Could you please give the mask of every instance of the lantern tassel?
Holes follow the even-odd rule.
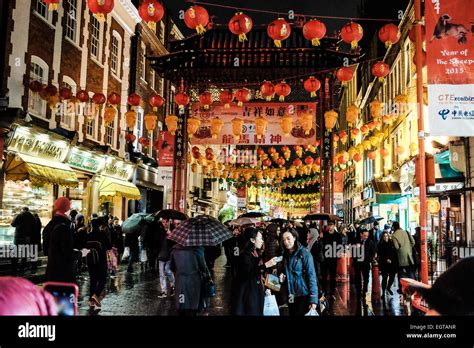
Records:
[[[314,91],[310,93],[310,97],[316,97],[317,95],[315,91]]]
[[[224,108],[228,109],[229,107],[230,109],[230,104],[229,103],[225,103],[224,106]]]
[[[56,11],[58,7],[58,4],[56,3],[50,3],[49,6],[49,11]]]
[[[239,42],[242,42],[247,41],[247,38],[245,33],[241,34],[239,36]]]
[[[385,79],[384,77],[379,77],[378,81],[379,79],[379,82],[383,83]]]
[[[99,22],[103,22],[105,21],[105,17],[103,13],[95,13],[94,16]]]
[[[149,21],[148,23],[147,21],[147,25],[152,31],[156,31],[156,22],[152,21]]]
[[[359,41],[355,40],[351,42],[351,49],[356,49],[358,46],[358,42]]]
[[[271,101],[272,100],[272,96],[267,96],[266,99],[266,101]]]
[[[208,104],[205,104],[204,107],[205,110],[209,110],[209,108],[210,108]]]
[[[274,43],[276,47],[281,48],[282,47],[281,42],[280,40],[274,40]]]
[[[392,42],[391,41],[387,41],[385,44],[385,46],[388,50],[389,49],[392,47]]]
[[[196,28],[196,30],[199,35],[203,35],[206,31],[206,30],[203,25],[198,25]]]
[[[285,98],[282,94],[279,98],[279,101],[284,102]]]
[[[312,40],[312,45],[315,46],[320,46],[320,42],[319,38],[315,38],[313,39]]]
[[[236,104],[240,107],[243,106],[243,102],[241,101],[240,101]]]

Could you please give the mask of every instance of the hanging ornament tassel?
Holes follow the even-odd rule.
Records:
[[[199,35],[203,35],[206,31],[206,30],[203,25],[198,25],[196,28],[196,30]]]
[[[351,49],[356,49],[358,46],[358,41],[355,40],[351,42]]]
[[[48,9],[49,7],[49,11],[56,11],[58,7],[58,4],[56,3],[50,3]]]
[[[153,31],[156,31],[156,22],[150,21],[151,22],[147,22],[147,26]]]
[[[314,38],[313,40],[312,38],[312,45],[315,46],[320,46],[320,40],[318,38]]]
[[[311,92],[310,95],[310,97],[316,97],[317,96],[316,92]]]
[[[279,101],[284,102],[285,98],[283,95],[279,97]]]
[[[228,109],[229,107],[230,109],[230,105],[231,104],[228,103],[224,104],[224,108]]]
[[[281,42],[280,40],[274,40],[274,43],[276,47],[281,48],[282,47]]]
[[[266,99],[266,101],[271,101],[273,97],[274,96],[267,96]]]
[[[98,13],[94,14],[94,16],[99,22],[103,22],[105,21],[105,17],[103,13]]]
[[[247,37],[245,33],[244,33],[242,34],[241,34],[237,37],[239,37],[239,42],[242,42],[247,41]]]

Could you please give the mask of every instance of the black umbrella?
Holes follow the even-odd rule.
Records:
[[[169,234],[168,238],[183,246],[214,246],[218,245],[224,241],[233,237],[232,233],[229,229],[214,218],[207,215],[200,215],[189,219],[182,223]]]
[[[359,225],[364,225],[371,224],[377,221],[383,220],[384,218],[380,216],[372,216],[358,221],[355,223],[361,224]]]
[[[336,215],[325,213],[309,213],[311,214],[307,214],[303,219],[304,220],[313,220],[332,221],[338,221],[341,219]]]
[[[140,233],[141,230],[144,225],[148,222],[153,222],[154,218],[151,214],[143,213],[136,213],[134,214],[133,214],[123,222],[122,227],[123,232],[128,234],[133,233]]]
[[[239,216],[239,218],[246,217],[253,218],[260,217],[264,217],[268,215],[262,212],[247,212],[249,213],[245,213]]]
[[[164,209],[166,210],[162,210],[157,213],[156,213],[155,217],[158,218],[177,220],[187,220],[188,218],[189,217],[185,214],[179,211],[171,209]]]

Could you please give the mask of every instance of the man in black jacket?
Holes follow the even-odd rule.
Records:
[[[31,243],[31,240],[34,233],[35,224],[35,220],[34,216],[30,212],[28,207],[24,207],[21,212],[21,213],[16,216],[12,222],[11,226],[15,227],[14,243],[17,248],[20,248],[22,245],[25,246]],[[22,257],[19,271],[22,273],[25,267],[27,259]],[[12,261],[13,268],[16,273],[18,264],[18,258],[13,258]]]
[[[327,231],[323,234],[322,243],[324,258],[322,265],[322,292],[331,296],[334,301],[335,297],[336,281],[336,277],[338,257],[338,253],[342,245],[342,238],[340,234],[336,231],[334,222],[330,221],[329,222],[327,227]],[[329,293],[326,292],[328,287],[328,276],[329,278]]]
[[[359,255],[355,255],[353,262],[355,273],[355,283],[356,293],[359,299],[365,301],[366,294],[368,289],[369,278],[372,262],[374,259],[376,252],[376,248],[375,244],[373,240],[369,239],[369,231],[365,229],[360,231],[360,244],[357,245],[360,249]]]
[[[83,253],[73,248],[74,242],[73,232],[71,228],[71,221],[66,214],[70,209],[71,205],[69,199],[65,197],[59,197],[54,204],[54,217],[43,230],[43,245],[45,253],[47,253],[48,259],[46,274],[48,281],[65,282],[75,282],[75,274],[76,264]]]

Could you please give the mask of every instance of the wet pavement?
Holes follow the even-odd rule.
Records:
[[[84,279],[79,282],[80,293],[79,300],[79,315],[88,315],[163,316],[173,316],[177,315],[174,301],[174,297],[158,298],[161,291],[158,274],[140,270],[140,266],[136,264],[134,273],[126,273],[126,265],[121,265],[121,271],[114,277],[107,278],[107,293],[104,299],[100,310],[90,310],[87,303],[88,297],[88,280],[87,273],[83,273]],[[403,309],[400,303],[400,296],[396,292],[396,285],[392,286],[393,296],[388,296],[384,302],[372,299],[370,281],[368,294],[364,305],[356,299],[354,285],[349,282],[343,283],[338,283],[335,301],[332,305],[328,315],[342,316],[346,315],[371,316],[391,316],[404,315]],[[230,300],[231,289],[230,268],[225,268],[226,257],[223,255],[216,260],[214,270],[214,279],[217,290],[216,297],[211,299],[211,305],[208,311],[210,316],[230,315]],[[285,314],[285,307],[280,311]]]

